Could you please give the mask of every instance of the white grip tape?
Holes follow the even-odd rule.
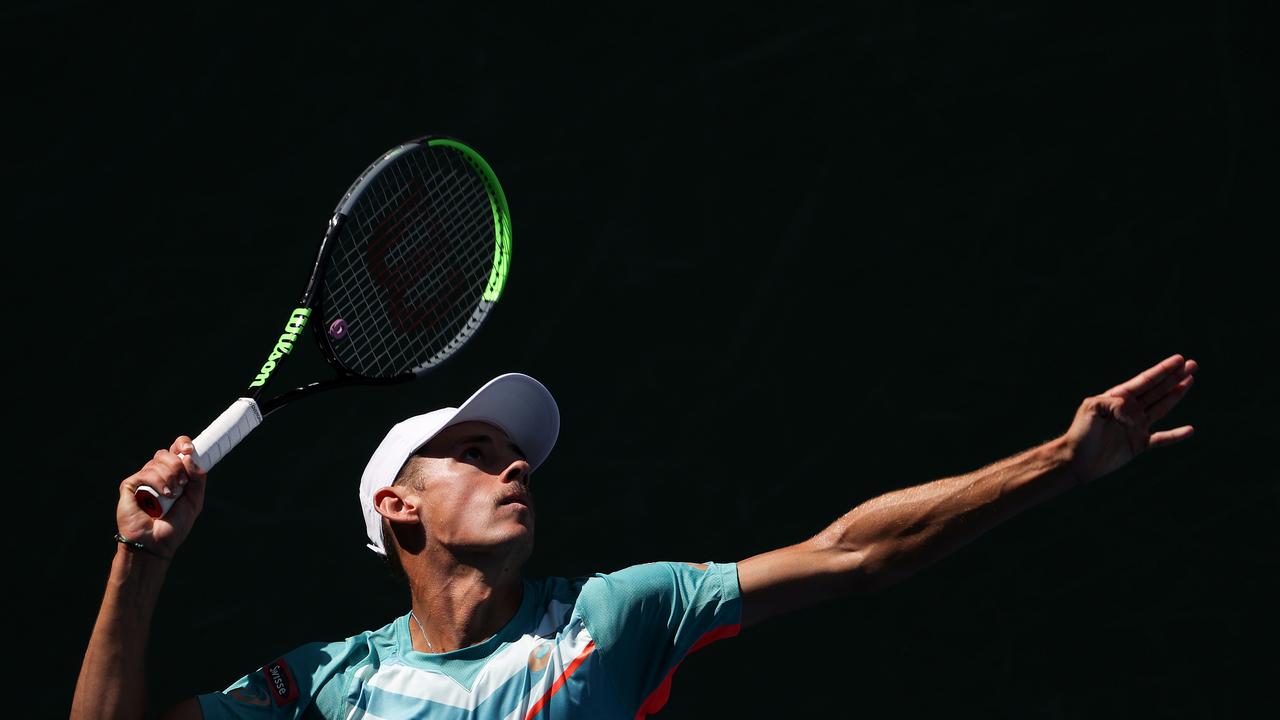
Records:
[[[192,441],[194,449],[192,458],[198,467],[207,472],[211,469],[246,436],[262,422],[262,414],[255,401],[250,398],[240,398],[229,407]],[[183,486],[175,486],[171,497],[161,496],[148,486],[142,486],[138,489],[156,496],[162,508],[162,514],[166,514],[173,503],[183,493]]]
[[[240,398],[218,417],[199,435],[193,441],[194,448],[193,459],[200,468],[206,471],[211,469],[234,447],[255,428],[262,422],[262,415],[255,401],[249,398]]]

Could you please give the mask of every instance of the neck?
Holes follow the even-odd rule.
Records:
[[[489,639],[507,624],[519,609],[523,593],[523,585],[518,572],[487,572],[473,565],[455,562],[446,566],[419,565],[411,571],[407,568],[412,596],[412,617],[409,626],[415,651],[433,653],[447,652],[475,645]]]

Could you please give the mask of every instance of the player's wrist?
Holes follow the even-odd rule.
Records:
[[[1078,454],[1075,446],[1067,436],[1063,435],[1053,439],[1043,444],[1040,449],[1049,462],[1064,476],[1068,478],[1071,487],[1078,487],[1086,484],[1091,480],[1078,461]]]
[[[113,562],[108,585],[109,593],[123,607],[132,608],[138,617],[148,617],[159,597],[166,579],[170,563],[155,556],[130,550],[117,542],[117,550]]]
[[[117,558],[123,556],[132,563],[138,562],[155,564],[166,568],[173,560],[173,550],[153,547],[140,541],[133,540],[118,532],[113,536],[117,546]]]

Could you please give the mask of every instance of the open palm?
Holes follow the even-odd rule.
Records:
[[[1193,373],[1199,368],[1194,360],[1185,360],[1181,354],[1175,354],[1129,380],[1114,387],[1099,395],[1087,398],[1081,404],[1065,437],[1072,454],[1072,466],[1081,483],[1091,482],[1121,467],[1146,450],[1172,444],[1191,436],[1195,430],[1189,425],[1153,433],[1149,430],[1153,424],[1165,417],[1184,396],[1194,380]]]

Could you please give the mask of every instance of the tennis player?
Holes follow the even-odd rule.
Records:
[[[655,712],[666,703],[674,671],[690,652],[774,616],[847,595],[884,589],[942,558],[1018,512],[1113,472],[1140,454],[1190,437],[1193,427],[1151,432],[1190,389],[1197,363],[1176,354],[1125,382],[1082,402],[1064,435],[968,473],[885,494],[858,505],[811,539],[736,562],[654,562],[584,577],[527,578],[520,572],[533,547],[536,520],[533,471],[548,457],[559,433],[559,411],[548,389],[529,376],[513,373],[494,378],[461,404],[409,418],[393,427],[370,458],[358,488],[370,550],[384,556],[410,589],[409,609],[386,625],[339,641],[305,644],[230,682],[225,689],[187,699],[166,711],[164,718],[365,718],[446,717],[511,718],[636,718]],[[141,718],[145,712],[144,656],[150,623],[166,573],[203,506],[206,476],[188,457],[191,439],[182,435],[119,485],[117,551],[73,699],[72,718]],[[133,500],[139,484],[168,496],[177,485],[187,488],[166,517],[153,520]]]

